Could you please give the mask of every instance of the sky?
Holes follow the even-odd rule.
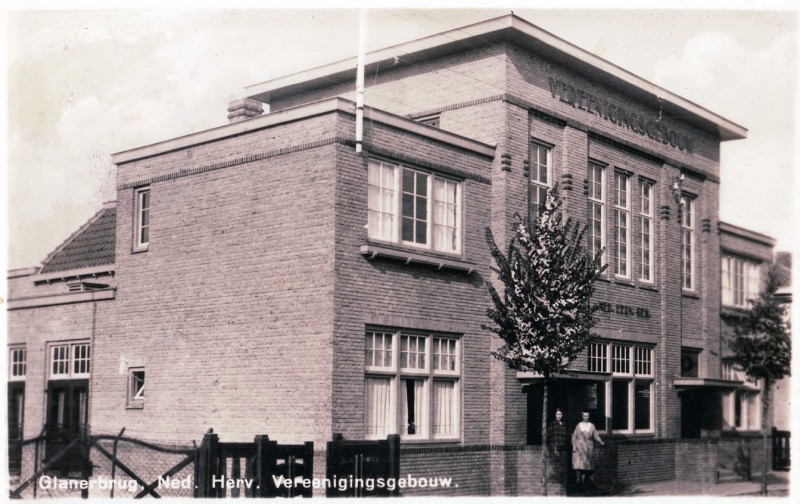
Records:
[[[115,195],[115,171],[110,159],[113,153],[226,124],[228,102],[245,96],[245,86],[357,55],[358,11],[352,8],[320,9],[165,9],[171,2],[137,2],[145,8],[104,10],[99,2],[60,1],[58,10],[46,10],[47,2],[11,2],[5,15],[6,147],[7,157],[0,190],[7,195],[7,269],[36,266]],[[558,36],[749,129],[748,139],[722,143],[720,219],[777,238],[777,250],[793,249],[797,161],[797,105],[798,17],[797,2],[760,3],[773,11],[703,9],[699,10],[630,10],[618,4],[596,3],[604,9],[533,10],[512,6],[497,9],[478,2],[476,8],[369,10],[367,21],[367,50],[375,50],[511,12]],[[423,6],[441,5],[433,0]]]

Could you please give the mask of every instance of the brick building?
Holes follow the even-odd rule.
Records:
[[[59,275],[45,270],[67,247],[50,256],[41,270],[12,273],[9,329],[12,363],[22,354],[27,366],[24,436],[36,436],[51,413],[77,408],[75,426],[89,422],[93,431],[113,433],[125,426],[127,434],[151,440],[185,442],[213,427],[230,440],[247,440],[259,432],[284,442],[314,441],[320,447],[337,432],[347,439],[374,439],[398,432],[403,442],[401,463],[422,473],[451,475],[461,486],[444,492],[507,494],[536,493],[537,478],[530,477],[541,420],[540,384],[535,376],[513,373],[489,354],[499,343],[484,329],[491,261],[483,232],[489,226],[500,243],[510,239],[512,217],[537,206],[545,189],[559,182],[567,214],[588,222],[590,249],[604,248],[608,270],[597,284],[598,338],[554,389],[551,404],[565,411],[571,429],[587,407],[602,434],[617,442],[613,464],[617,481],[669,479],[677,474],[676,460],[696,448],[675,444],[682,438],[716,438],[724,427],[723,399],[743,384],[722,372],[720,304],[727,294],[719,272],[725,234],[748,233],[719,223],[719,143],[744,138],[747,130],[511,15],[368,54],[363,155],[355,152],[355,61],[345,61],[251,86],[246,97],[229,104],[228,125],[113,155],[118,171],[116,208],[105,209],[68,243],[74,243],[106,215],[113,223],[114,257],[96,265],[70,264]],[[52,392],[63,360],[72,387],[66,396],[35,396],[34,369]],[[51,294],[65,302],[30,305],[25,299]],[[655,459],[650,473],[635,462]],[[91,373],[80,366],[91,355]]]

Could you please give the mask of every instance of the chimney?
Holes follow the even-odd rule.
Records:
[[[263,111],[263,106],[261,102],[247,98],[235,100],[230,102],[227,110],[228,114],[229,123],[233,123],[245,120],[262,115]]]

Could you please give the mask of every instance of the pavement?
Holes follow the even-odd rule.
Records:
[[[647,483],[635,484],[620,491],[618,496],[668,496],[681,495],[704,496],[760,496],[761,474],[753,474],[752,481],[714,483],[679,480],[675,480]],[[767,482],[768,496],[789,496],[790,472],[769,472]]]

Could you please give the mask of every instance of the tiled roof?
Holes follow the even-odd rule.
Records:
[[[106,206],[96,214],[49,255],[43,262],[43,266],[40,273],[44,273],[84,268],[105,265],[113,265],[115,261],[116,206]]]

